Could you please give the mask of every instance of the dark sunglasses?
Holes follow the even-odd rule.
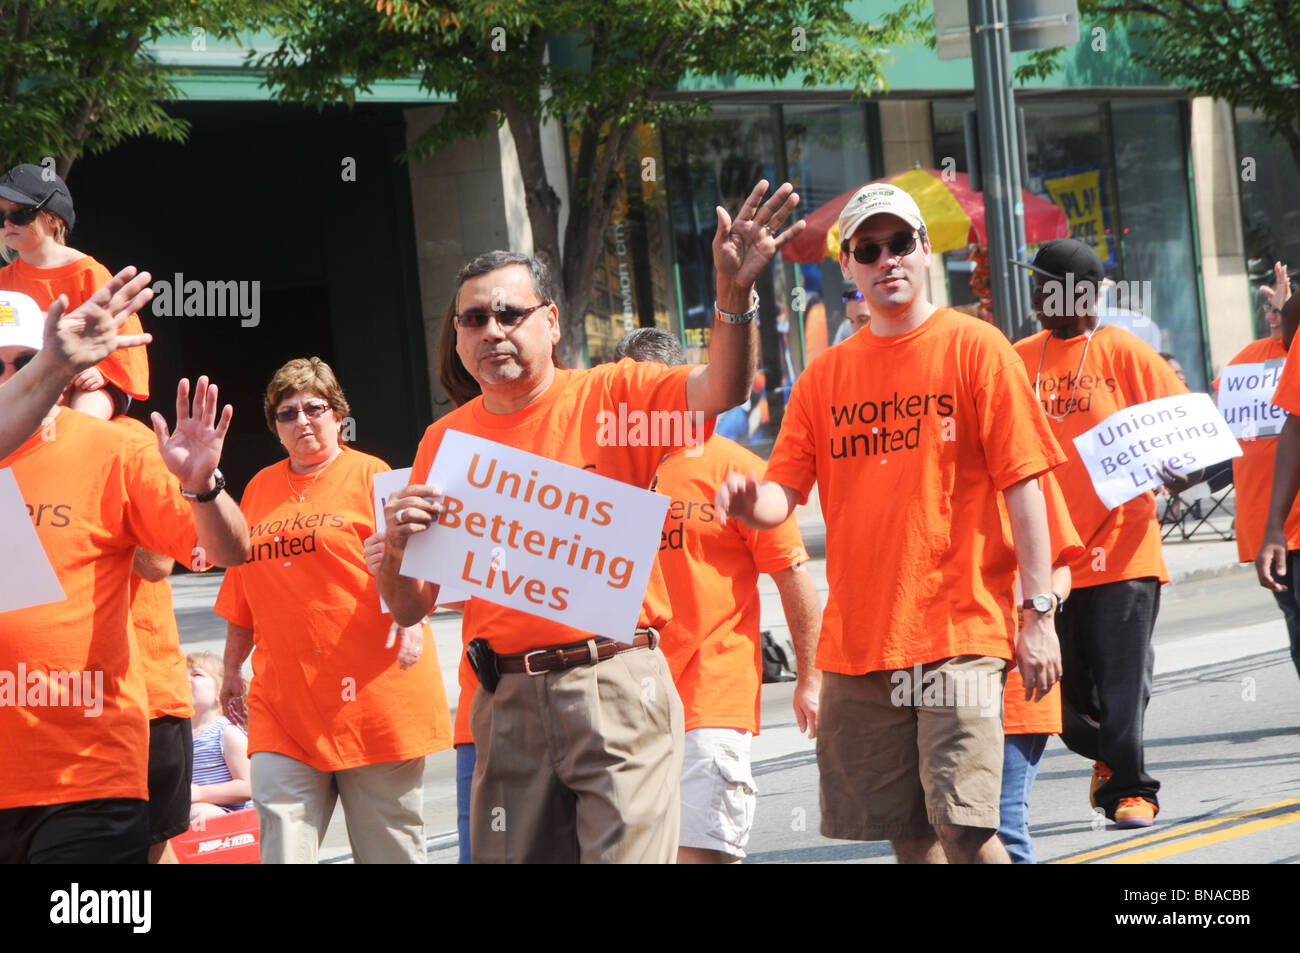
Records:
[[[35,206],[16,209],[8,212],[0,210],[0,226],[7,220],[16,226],[23,227],[30,225],[36,219],[38,214],[55,193],[51,192]]]
[[[859,289],[854,289],[854,290],[842,292],[842,302],[846,304],[850,301],[859,301],[864,300],[863,292]]]
[[[279,410],[275,412],[274,417],[279,423],[290,423],[296,421],[301,412],[310,420],[316,419],[330,409],[330,404],[321,402],[306,403],[300,408],[292,407]]]
[[[458,327],[476,329],[484,327],[491,318],[495,318],[498,324],[503,328],[513,328],[539,309],[548,306],[551,302],[543,302],[537,305],[524,309],[508,309],[484,311],[473,311],[455,315],[455,320]]]
[[[851,254],[856,261],[861,264],[870,264],[875,262],[880,256],[883,249],[887,247],[892,256],[898,257],[908,255],[916,249],[918,234],[914,232],[898,232],[884,243],[868,242],[864,241],[852,250]]]
[[[16,372],[27,366],[36,355],[34,354],[25,354],[12,359],[10,363],[14,371]],[[4,359],[0,357],[0,375],[5,374],[7,366]]]

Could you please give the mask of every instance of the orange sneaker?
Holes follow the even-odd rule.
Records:
[[[1147,799],[1140,797],[1121,798],[1115,812],[1115,820],[1117,828],[1135,828],[1152,826],[1155,816],[1158,812],[1158,807]]]
[[[1111,779],[1111,772],[1108,766],[1104,762],[1099,761],[1094,762],[1092,779],[1090,784],[1089,799],[1091,807],[1096,808],[1095,794],[1100,787]]]

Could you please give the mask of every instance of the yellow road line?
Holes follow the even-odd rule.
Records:
[[[1300,798],[1294,798],[1257,808],[1225,815],[1183,825],[1166,830],[1127,839],[1121,843],[1052,861],[1058,864],[1075,864],[1126,851],[1218,826],[1237,820],[1300,804]]]
[[[1145,863],[1183,852],[1209,846],[1213,844],[1300,820],[1300,811],[1293,812],[1255,821],[1245,824],[1206,834],[1186,840],[1104,861],[1109,864],[1136,864]]]

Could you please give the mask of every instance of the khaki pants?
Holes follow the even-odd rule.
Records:
[[[256,752],[250,757],[252,790],[260,826],[261,863],[318,863],[318,853],[337,800],[341,799],[354,860],[358,863],[426,863],[422,810],[424,758],[370,765],[335,772],[321,771],[287,756],[270,752]]]
[[[606,661],[540,675],[504,674],[495,692],[476,691],[470,713],[477,758],[471,798],[471,854],[474,863],[672,863],[678,846],[684,714],[665,659],[658,650],[644,648],[625,651]]]

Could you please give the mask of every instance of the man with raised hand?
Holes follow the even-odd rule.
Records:
[[[925,281],[931,255],[924,220],[911,196],[890,184],[870,184],[857,191],[840,214],[841,270],[866,296],[872,320],[866,327],[812,362],[795,385],[763,482],[752,475],[731,474],[716,496],[720,514],[761,530],[780,525],[817,484],[825,520],[829,601],[824,612],[816,664],[823,674],[817,741],[823,836],[846,839],[891,841],[900,862],[1008,862],[997,837],[1003,753],[1001,702],[1007,662],[1017,658],[1027,695],[1042,696],[1060,678],[1060,657],[1052,620],[1048,527],[1038,477],[1064,459],[1032,394],[1020,361],[997,328],[951,309],[938,309],[927,300]],[[1014,578],[1018,562],[1025,597],[1025,624],[1016,642]]]
[[[26,355],[0,356],[6,362],[0,368],[0,457],[5,457],[32,434],[71,381],[80,372],[94,366],[118,348],[146,345],[152,339],[150,334],[119,336],[117,332],[129,316],[145,306],[152,297],[149,272],[137,274],[134,266],[122,270],[75,310],[67,311],[67,298],[62,295],[51,304],[44,318],[43,328],[22,320],[29,333],[24,342]],[[17,326],[19,310],[39,309],[27,295],[0,291],[0,325]],[[23,363],[16,373],[10,374],[15,359]]]
[[[199,553],[210,564],[228,566],[242,564],[248,553],[248,529],[217,468],[232,412],[228,404],[218,419],[217,389],[201,376],[194,387],[193,413],[188,379],[179,383],[175,432],[155,413],[153,435],[133,435],[110,423],[67,408],[49,406],[39,430],[0,463],[12,469],[37,534],[67,598],[58,602],[0,613],[0,863],[144,863],[150,849],[147,774],[150,736],[146,684],[131,645],[129,582],[137,546],[189,562]],[[0,326],[0,354],[33,356],[41,340],[21,322]]]
[[[759,573],[768,573],[777,587],[798,662],[793,705],[798,727],[815,739],[821,676],[814,664],[820,617],[818,594],[806,567],[809,557],[793,515],[774,531],[756,532],[736,522],[722,527],[715,510],[714,495],[729,472],[762,469],[763,460],[731,440],[715,434],[701,448],[675,451],[659,467],[656,491],[672,498],[657,558],[668,588],[673,615],[660,643],[685,710],[685,749],[681,787],[682,819],[678,863],[739,863],[744,857],[756,808],[756,790],[751,769],[751,740],[759,731],[762,672]],[[678,337],[661,328],[641,328],[625,333],[614,354],[676,367],[687,362]]]
[[[661,579],[652,574],[633,643],[622,644],[475,597],[468,603],[464,623],[496,653],[490,665],[500,682],[475,693],[470,720],[477,753],[471,808],[473,862],[672,862],[677,850],[683,711],[657,640],[670,612]],[[378,584],[396,622],[413,625],[433,608],[438,586],[399,574],[408,538],[429,530],[442,512],[441,489],[424,483],[446,431],[460,430],[641,487],[648,487],[668,446],[611,446],[600,423],[610,413],[670,413],[684,421],[707,420],[745,400],[753,380],[758,306],[752,285],[784,242],[803,229],[801,221],[777,236],[798,200],[787,183],[764,203],[765,180],[750,193],[735,221],[720,207],[713,245],[718,294],[709,365],[671,368],[625,361],[588,370],[559,370],[551,359],[561,328],[552,277],[544,263],[523,255],[497,251],[474,258],[456,276],[456,350],[483,394],[441,418],[424,435],[413,468],[413,485],[393,494],[385,509],[388,536]],[[676,431],[686,441],[705,439],[692,425]]]

